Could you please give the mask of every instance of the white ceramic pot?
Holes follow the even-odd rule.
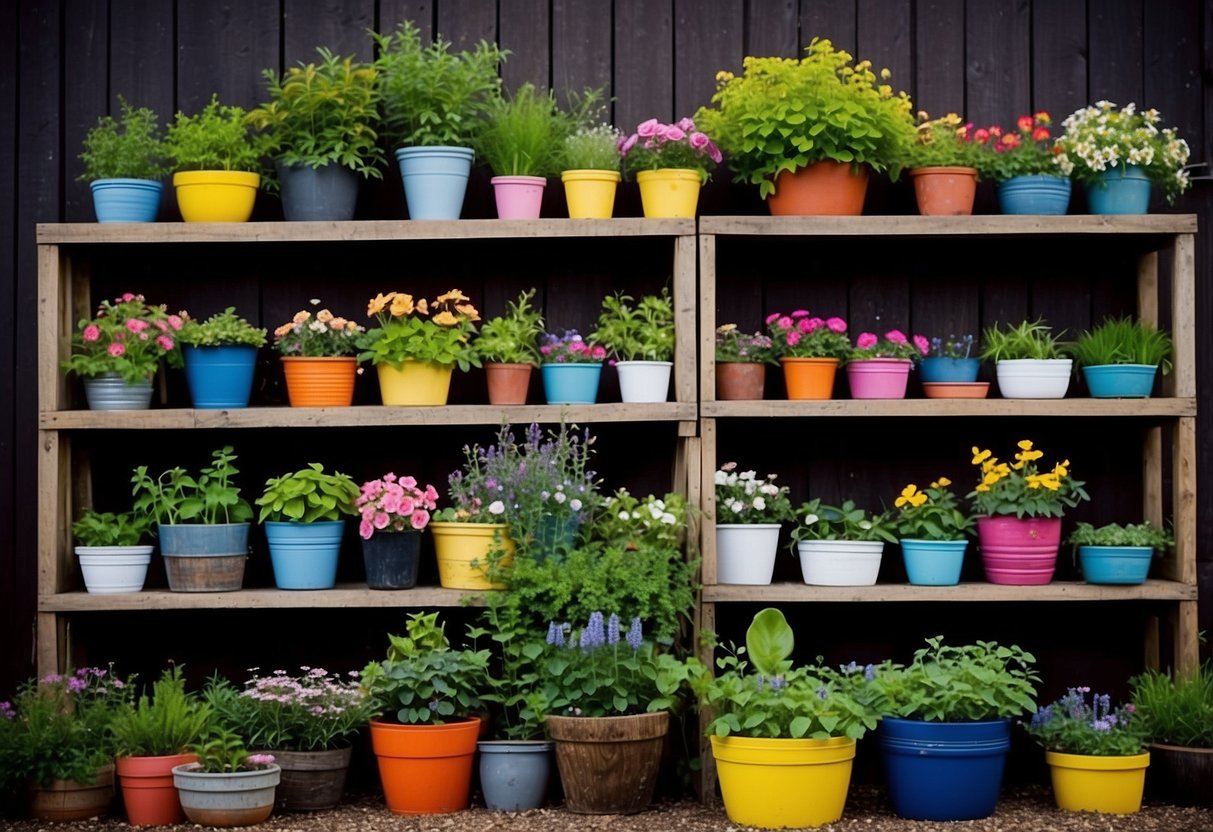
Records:
[[[800,559],[803,579],[806,584],[824,586],[868,586],[876,584],[884,545],[882,541],[814,540],[798,542],[797,548]]]
[[[772,581],[781,524],[716,524],[717,571],[717,584],[769,585]]]
[[[142,591],[153,549],[152,545],[138,546],[84,546],[74,547],[79,560],[87,592],[91,594],[110,594]]]
[[[650,403],[667,401],[673,362],[661,361],[620,361],[615,364],[617,370],[622,401],[626,403]]]
[[[1033,359],[1001,360],[996,362],[996,373],[999,389],[1003,398],[1026,399],[1045,399],[1064,398],[1068,389],[1072,366],[1072,359]]]

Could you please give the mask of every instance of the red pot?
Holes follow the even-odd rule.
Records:
[[[197,755],[189,753],[167,756],[142,756],[120,757],[116,759],[116,771],[119,777],[128,820],[131,826],[158,826],[182,823],[185,818],[173,779],[172,768],[178,765],[198,762]]]

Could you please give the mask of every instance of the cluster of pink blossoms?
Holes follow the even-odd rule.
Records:
[[[436,509],[438,493],[432,485],[421,487],[413,476],[398,477],[393,473],[387,473],[380,479],[368,481],[361,486],[360,494],[354,503],[360,514],[359,534],[364,539],[370,539],[376,531],[389,530],[395,532],[424,529],[429,523],[432,511]]]

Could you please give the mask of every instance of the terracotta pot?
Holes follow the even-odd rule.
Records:
[[[342,797],[351,756],[352,748],[348,747],[307,752],[275,750],[270,752],[281,769],[280,781],[275,796],[275,807],[282,811],[313,811],[331,808],[337,805]]]
[[[481,727],[480,718],[473,718],[437,725],[405,725],[374,720],[370,722],[372,746],[377,758],[381,781],[389,810],[400,815],[442,814],[468,809],[473,760]]]
[[[189,753],[167,756],[134,756],[117,758],[116,765],[129,824],[133,826],[158,826],[182,823],[185,817],[181,807],[179,796],[173,781],[172,768],[178,765],[197,762],[197,755]]]
[[[979,542],[985,574],[989,583],[1007,585],[1045,585],[1052,580],[1061,539],[1061,518],[1044,518],[1005,516],[977,518]]]
[[[612,717],[579,717],[547,716],[546,721],[550,735],[555,742],[557,763],[566,797],[566,808],[571,812],[583,814],[632,814],[646,809],[651,801],[660,766],[662,750],[669,723],[667,711],[657,713]]]
[[[524,405],[526,402],[532,368],[532,364],[520,363],[487,363],[485,367],[489,403],[496,406],[517,405]]]
[[[861,215],[868,181],[868,169],[864,165],[853,171],[851,164],[829,161],[816,162],[792,173],[782,171],[775,180],[775,192],[766,200],[772,215],[808,216],[827,215]]]
[[[761,400],[764,396],[766,365],[762,363],[718,362],[715,366],[716,390],[716,399],[720,401],[749,400]]]
[[[971,215],[976,191],[977,170],[971,167],[955,166],[920,167],[909,171],[913,182],[920,215],[954,216]]]
[[[281,359],[291,407],[347,407],[352,404],[357,365],[354,356],[340,357],[285,357]]]
[[[75,821],[106,815],[114,794],[114,765],[108,764],[98,768],[93,783],[85,784],[54,778],[47,787],[31,785],[29,792],[29,812],[32,819],[53,822]]]
[[[784,373],[788,400],[827,400],[832,398],[834,380],[839,362],[836,358],[806,358],[787,357],[779,359]]]

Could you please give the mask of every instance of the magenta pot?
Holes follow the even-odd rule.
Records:
[[[908,359],[884,358],[876,358],[849,362],[846,367],[852,399],[905,399],[908,383],[908,375],[913,363]]]
[[[978,537],[985,574],[989,583],[1005,585],[1044,585],[1050,582],[1054,572],[1061,539],[1061,518],[1019,518],[1011,516],[978,517]]]

